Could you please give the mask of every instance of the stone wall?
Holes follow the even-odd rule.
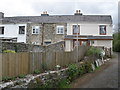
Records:
[[[28,40],[26,42],[30,44],[33,42],[35,42],[39,45],[41,45],[42,44],[42,40],[43,40],[43,44],[44,44],[46,43],[44,42],[49,42],[53,43],[62,41],[63,39],[64,41],[64,36],[65,36],[67,32],[66,33],[67,29],[67,26],[64,22],[63,24],[59,23],[43,23],[45,24],[39,23],[40,24],[36,23],[27,23],[27,36],[26,40]],[[64,34],[56,34],[56,26],[58,25],[63,25],[64,27]],[[40,27],[39,34],[32,34],[32,27],[34,26],[39,26]]]
[[[44,52],[49,50],[50,51],[61,51],[62,50],[63,52],[64,48],[64,41],[63,41],[49,45],[45,46],[40,45],[36,45],[30,44],[20,43],[6,42],[2,42],[2,44],[1,43],[0,46],[2,45],[2,48],[1,46],[2,50],[0,51],[5,50],[13,50],[17,52]]]

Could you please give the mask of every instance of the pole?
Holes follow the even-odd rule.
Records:
[[[0,83],[2,80],[2,40],[0,40]]]
[[[78,34],[79,30],[78,23],[77,25],[77,57],[76,64],[78,61],[78,36],[79,32]]]
[[[42,41],[41,45],[43,45],[44,41],[44,23],[42,23]]]

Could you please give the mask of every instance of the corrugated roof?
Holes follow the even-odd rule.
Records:
[[[76,22],[82,23],[87,22],[91,22],[95,23],[93,22],[97,23],[95,22],[100,23],[108,23],[112,24],[112,19],[110,15],[55,15],[53,16],[28,16],[14,17],[6,17],[3,19],[3,23],[29,23],[27,22],[36,23],[78,23]]]

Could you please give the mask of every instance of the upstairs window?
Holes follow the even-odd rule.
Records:
[[[39,30],[40,30],[39,26],[33,26],[32,29],[32,34],[39,34]]]
[[[56,31],[57,34],[64,34],[64,26],[57,26]]]
[[[80,25],[73,25],[73,34],[80,34]]]
[[[4,27],[0,27],[0,34],[4,34]]]
[[[106,35],[106,25],[101,25],[99,26],[100,34],[101,35]]]
[[[25,26],[19,26],[19,34],[25,34]]]

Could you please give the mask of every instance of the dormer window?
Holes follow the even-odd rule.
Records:
[[[101,35],[106,35],[106,25],[101,25],[99,26],[100,34]]]

